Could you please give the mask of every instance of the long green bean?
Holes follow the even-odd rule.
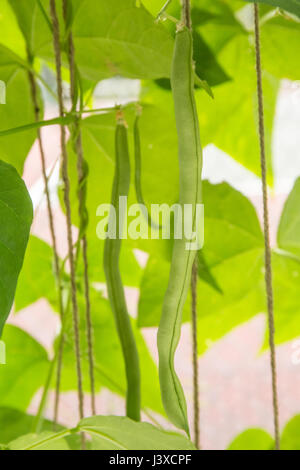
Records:
[[[141,397],[140,390],[140,373],[138,352],[127,308],[123,285],[119,268],[119,261],[121,246],[121,234],[123,227],[122,221],[126,215],[124,210],[120,204],[120,197],[124,197],[128,196],[130,184],[130,166],[126,125],[121,115],[119,115],[116,130],[115,142],[116,150],[116,165],[112,196],[112,205],[115,210],[115,216],[111,212],[109,222],[109,228],[115,223],[116,238],[107,238],[105,243],[104,256],[104,267],[106,278],[109,298],[115,319],[117,330],[120,340],[124,358],[127,382],[126,411],[128,417],[139,422],[140,418]]]
[[[194,94],[193,47],[192,33],[187,27],[181,26],[176,35],[171,80],[174,102],[178,137],[180,180],[180,195],[179,199],[182,209],[187,204],[192,205],[192,214],[193,232],[197,231],[196,206],[201,203],[202,152],[200,140],[199,125]],[[183,389],[175,371],[174,360],[175,354],[180,338],[183,306],[186,300],[191,280],[191,274],[196,252],[186,248],[187,240],[184,235],[181,239],[175,239],[174,244],[169,282],[164,301],[161,320],[158,333],[159,371],[162,397],[164,406],[169,419],[178,427],[189,433],[186,402]]]

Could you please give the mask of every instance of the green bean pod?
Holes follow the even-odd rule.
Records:
[[[119,262],[121,246],[120,231],[123,229],[122,222],[127,215],[120,205],[119,197],[128,196],[130,184],[130,165],[127,135],[127,130],[124,122],[120,118],[117,123],[115,140],[116,156],[116,163],[114,180],[112,194],[112,205],[115,209],[116,217],[110,214],[109,224],[116,222],[116,239],[107,238],[105,243],[104,254],[104,267],[110,303],[114,314],[117,330],[120,339],[125,365],[127,384],[126,407],[126,413],[128,417],[136,421],[140,420],[141,395],[140,388],[140,375],[139,358],[136,344],[127,307],[119,266]]]
[[[193,230],[196,231],[196,205],[201,204],[202,196],[202,186],[201,182],[202,168],[202,152],[199,129],[199,124],[194,93],[193,42],[191,31],[185,27],[177,32],[175,43],[171,80],[178,137],[179,170],[180,176],[180,189],[179,202],[182,208],[187,204],[192,205],[192,214]],[[185,303],[190,285],[192,268],[197,251],[186,250],[187,241],[184,236],[179,240],[174,240],[173,250],[169,282],[164,300],[161,320],[158,333],[159,372],[163,404],[169,419],[179,428],[184,429],[189,435],[189,428],[187,414],[187,407],[183,389],[175,371],[174,360],[176,350],[180,339],[183,307]]]

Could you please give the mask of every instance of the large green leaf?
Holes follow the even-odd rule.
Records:
[[[132,78],[153,78],[168,77],[170,73],[173,42],[166,30],[160,25],[155,24],[153,18],[142,5],[138,6],[135,0],[111,0],[109,5],[105,2],[96,2],[92,0],[83,0],[77,10],[73,25],[76,54],[76,59],[83,77],[95,81],[117,75],[121,75]]]
[[[18,410],[12,408],[4,407],[0,407],[0,442],[3,444],[7,444],[12,441],[16,439],[20,436],[24,435],[31,429],[35,419],[34,415],[30,415]],[[42,427],[43,427],[43,431],[47,430],[49,431],[53,429],[53,423],[47,420],[43,420]]]
[[[277,235],[277,241],[279,248],[280,248],[297,256],[300,257],[300,212],[299,208],[300,188],[300,178],[298,178],[295,183],[293,189],[290,194],[285,204],[284,208],[282,212],[278,230]]]
[[[6,345],[7,355],[7,364],[0,367],[0,406],[11,407],[20,410],[26,410],[32,398],[39,388],[43,385],[47,375],[49,365],[47,353],[41,345],[28,334],[24,331],[8,324],[4,330],[3,339]]]
[[[22,59],[4,46],[0,45],[0,76],[6,85],[6,105],[0,107],[0,130],[8,129],[28,124],[34,122],[35,118],[32,102],[30,86],[28,78],[28,73],[23,67]],[[22,138],[17,138],[13,135],[1,137],[0,142],[0,158],[16,167],[20,174],[22,174],[25,160],[33,143],[36,138],[36,130],[30,130],[21,134]],[[41,102],[39,107],[43,108]]]
[[[206,283],[200,280],[198,291],[201,312],[199,320],[201,324],[201,350],[205,349],[205,341],[218,339],[233,327],[259,312],[263,305],[259,287],[262,277],[263,255],[263,239],[261,230],[255,210],[247,198],[227,184],[212,185],[204,181],[203,193],[205,212],[205,242],[203,253],[207,263],[222,292],[218,292]],[[155,326],[159,324],[162,303],[168,280],[170,264],[156,257],[152,256],[149,261],[143,276],[139,306],[139,326]],[[185,307],[184,319],[189,320],[189,298]],[[214,327],[209,327],[210,322]]]
[[[300,450],[300,415],[297,415],[291,419],[286,425],[283,430],[281,436],[281,449],[284,450]]]
[[[66,450],[70,450],[67,441],[63,438],[69,432],[62,431],[56,434],[50,431],[46,431],[40,434],[28,434],[20,437],[14,441],[10,442],[8,446],[9,450]]]
[[[178,434],[167,432],[157,428],[147,423],[141,423],[135,422],[127,418],[112,416],[96,416],[96,417],[84,419],[79,424],[79,429],[88,433],[93,437],[94,448],[98,450],[196,450],[192,442],[185,437]]]
[[[248,429],[235,438],[232,442],[228,448],[228,450],[270,450],[274,449],[274,439],[265,431],[261,429]]]
[[[300,261],[291,257],[288,253],[286,254],[274,253],[272,258],[273,276],[274,305],[275,321],[275,340],[277,344],[283,343],[299,336],[300,332],[299,318],[300,308],[299,293],[300,271]],[[264,346],[268,347],[268,333],[266,330],[266,336]]]
[[[41,49],[47,45],[51,44],[52,38],[51,32],[48,21],[47,21],[42,9],[43,7],[47,12],[47,7],[49,3],[47,0],[8,0],[15,14],[21,30],[25,39],[29,51],[32,56],[38,55]]]
[[[300,38],[300,19],[298,23],[281,17],[274,17],[267,21],[266,21],[261,28],[262,58],[264,68],[278,78],[287,78],[293,80],[299,80],[300,76],[300,61],[294,59],[298,54]]]
[[[102,298],[100,293],[92,292],[91,301],[94,338],[95,374],[97,392],[101,387],[105,387],[122,396],[126,395],[126,379],[123,358],[119,340],[116,329],[112,312],[108,301]],[[142,383],[141,387],[142,399],[142,405],[145,410],[150,409],[156,412],[163,414],[163,410],[161,402],[157,369],[152,358],[141,333],[137,328],[133,321],[133,327],[139,352],[141,369]],[[66,391],[76,389],[76,379],[73,334],[72,324],[70,318],[67,329],[63,368],[62,385],[62,389]],[[89,391],[88,356],[88,348],[86,338],[86,329],[84,303],[81,296],[79,300],[80,312],[80,322],[82,361],[84,377],[84,386],[86,391]]]
[[[1,36],[0,43],[11,49],[16,53],[20,55],[22,58],[26,58],[26,48],[25,44],[24,39],[18,25],[14,14],[9,4],[9,0],[0,0],[0,13],[1,11],[0,20]]]
[[[88,240],[89,272],[90,278],[94,281],[101,282],[105,281],[103,265],[103,259],[104,241],[99,239],[97,235],[97,226],[101,219],[97,215],[97,209],[102,204],[110,204],[115,164],[115,114],[110,114],[93,117],[83,120],[82,125],[82,136],[84,155],[90,169],[88,180],[87,195],[87,205],[89,213]],[[137,287],[140,281],[141,269],[133,253],[131,243],[124,241],[121,254],[120,265],[123,276],[123,283],[127,286],[132,286]],[[78,201],[77,182],[78,178],[77,173],[77,158],[72,150],[72,146],[70,143],[68,147],[70,158],[70,178],[73,183],[71,190],[72,216],[74,224],[78,226]]]
[[[15,311],[17,312],[36,302],[41,298],[46,297],[50,303],[54,304],[57,298],[54,274],[53,265],[53,250],[49,245],[40,239],[32,235],[29,240],[23,267],[20,275],[15,297]]]
[[[281,8],[291,13],[300,17],[300,5],[299,0],[254,0],[260,3],[266,4]],[[253,0],[245,0],[253,3],[255,1]]]
[[[31,200],[24,183],[13,166],[0,161],[0,338],[5,323],[13,303],[15,291],[19,274],[22,266],[33,216],[33,212]]]
[[[232,81],[219,86],[214,90],[215,99],[211,100],[202,93],[199,97],[198,104],[201,133],[204,145],[212,143],[257,175],[260,175],[258,123],[255,68],[254,67],[254,51],[247,37],[240,35],[231,40],[222,50],[219,56],[219,61],[227,73],[232,77]],[[263,82],[265,109],[266,153],[269,183],[273,182],[272,159],[272,136],[276,102],[279,83],[271,74],[263,72]]]
[[[178,434],[164,431],[153,426],[147,423],[136,422],[126,418],[114,416],[94,416],[96,417],[83,419],[78,425],[76,429],[68,430],[63,430],[58,433],[44,432],[38,435],[34,434],[27,434],[9,443],[8,448],[11,450],[69,450],[65,437],[76,432],[87,432],[92,438],[92,450],[196,450],[192,442],[185,437]]]

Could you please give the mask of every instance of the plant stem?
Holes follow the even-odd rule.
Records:
[[[260,39],[259,14],[259,7],[257,3],[254,3],[255,35],[256,68],[257,82],[258,115],[259,121],[259,131],[260,149],[261,167],[262,183],[263,201],[264,223],[265,259],[265,279],[267,300],[268,316],[270,355],[270,360],[272,380],[273,411],[274,417],[275,444],[276,450],[280,450],[279,411],[278,401],[277,380],[276,353],[275,342],[274,307],[272,280],[272,267],[270,237],[268,202],[267,183],[267,174],[265,144],[264,113],[263,96],[262,75],[261,62]]]

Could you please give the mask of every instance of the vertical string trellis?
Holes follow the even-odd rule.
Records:
[[[276,355],[275,344],[274,310],[273,299],[272,274],[272,268],[269,219],[267,183],[267,169],[266,164],[265,141],[264,116],[263,95],[261,57],[260,35],[259,16],[259,7],[257,3],[254,3],[255,42],[256,64],[257,86],[258,111],[261,169],[263,197],[264,229],[265,253],[265,278],[267,301],[269,334],[270,356],[272,380],[272,392],[275,436],[275,446],[276,450],[280,450],[279,423],[279,408],[278,403],[277,380]]]
[[[38,127],[37,132],[37,138],[41,162],[42,171],[42,175],[44,183],[47,206],[48,218],[51,239],[52,243],[54,262],[54,272],[56,281],[58,300],[58,305],[61,322],[62,324],[64,320],[64,307],[62,289],[63,289],[60,269],[59,258],[57,247],[57,242],[54,223],[54,218],[51,201],[47,171],[45,154],[41,131]],[[36,418],[33,423],[33,430],[37,432],[40,428],[42,420],[42,416],[48,393],[53,371],[57,356],[56,353],[50,365],[49,371]],[[28,75],[34,110],[35,121],[40,122],[40,108],[38,96],[38,90],[36,80],[33,71],[29,68]],[[34,59],[30,51],[29,43],[27,46],[27,56],[28,62],[32,67]]]
[[[197,307],[197,292],[198,270],[198,253],[193,264],[191,283],[191,294],[192,298],[191,309],[191,318],[192,340],[192,354],[193,376],[193,389],[194,427],[194,441],[197,448],[200,449],[200,429],[199,416],[200,412],[199,391],[199,378],[198,355],[198,351],[197,332],[198,328]],[[183,0],[182,7],[182,20],[188,28],[192,28],[191,11],[191,7],[190,0]]]
[[[91,313],[89,276],[88,263],[88,243],[86,234],[86,230],[88,225],[88,212],[86,204],[87,186],[88,171],[87,166],[87,162],[85,161],[82,143],[82,137],[80,125],[81,117],[81,113],[79,113],[75,120],[70,134],[74,144],[74,150],[77,155],[78,187],[79,211],[80,229],[78,243],[78,256],[81,242],[82,244],[82,249],[84,269],[84,280],[85,308],[87,329],[86,330],[87,336],[89,367],[90,382],[91,398],[91,404],[92,414],[96,415],[95,390],[94,363],[93,340],[93,331]],[[70,73],[70,81],[72,108],[72,112],[76,112],[78,91],[79,90],[81,109],[82,111],[82,93],[79,84],[79,74],[76,67],[75,56],[75,50],[72,33],[70,28],[68,36],[68,54]],[[68,0],[63,0],[63,9],[66,28],[68,28],[69,8],[69,4]]]
[[[75,346],[76,360],[77,381],[80,419],[84,417],[84,398],[82,376],[80,346],[79,323],[79,316],[77,296],[76,276],[75,267],[75,262],[73,250],[72,229],[72,223],[70,197],[70,183],[68,171],[68,154],[66,142],[66,128],[61,124],[61,140],[62,162],[62,175],[64,186],[63,194],[66,213],[67,227],[68,251],[70,267],[71,287],[71,296],[73,316],[73,322]],[[60,27],[57,13],[55,0],[50,0],[50,10],[53,29],[53,41],[55,57],[57,82],[57,88],[60,117],[64,117],[63,89],[61,56],[60,43]],[[82,433],[82,448],[85,449],[85,439]]]
[[[192,319],[191,317],[192,339],[193,365],[193,394],[194,416],[194,441],[197,448],[200,449],[200,424],[199,420],[200,416],[199,385],[199,377],[198,354],[198,342],[197,337],[198,329],[197,306],[197,293],[198,271],[198,256],[197,256],[194,263],[192,272],[191,285],[192,302],[191,305]]]

